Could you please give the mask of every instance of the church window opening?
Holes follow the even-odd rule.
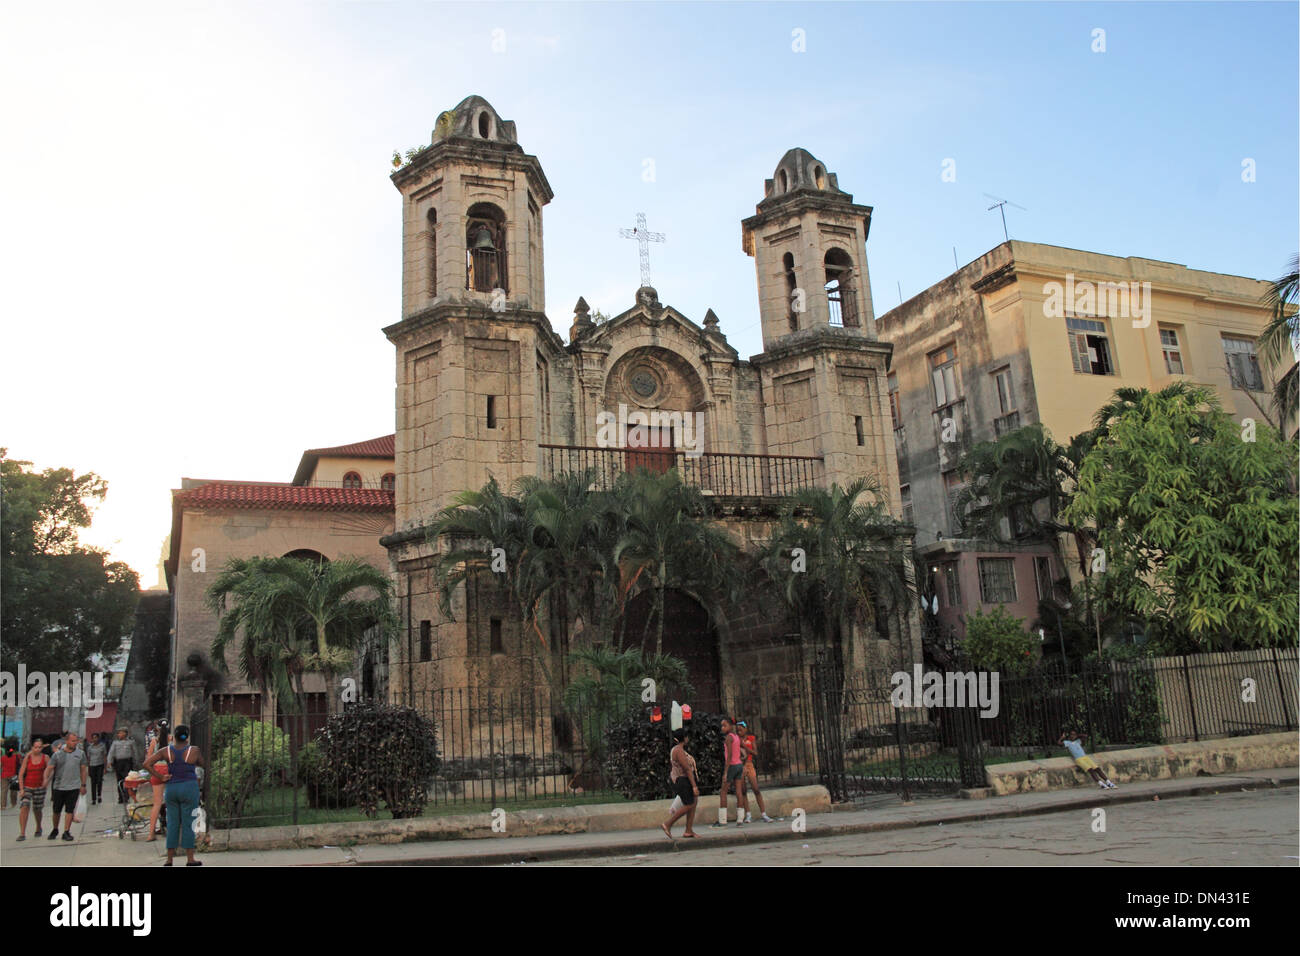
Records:
[[[490,395],[486,397],[486,427],[490,429],[496,429],[498,426],[497,420],[496,397]]]
[[[381,477],[380,484],[381,489],[390,492],[395,490],[395,475],[392,473],[386,473]]]
[[[502,620],[498,617],[492,617],[490,620],[490,654],[504,654],[504,649],[502,627]]]
[[[788,191],[789,187],[789,180],[787,172],[783,169],[778,172],[779,193],[784,193]]]
[[[506,262],[506,230],[504,213],[491,203],[477,203],[469,208],[466,232],[466,288],[478,292],[491,292],[498,288],[508,293]]]
[[[347,488],[354,488],[358,489],[362,487],[362,480],[360,476],[357,472],[351,471],[346,473],[343,479],[342,487]]]
[[[489,138],[491,128],[489,114],[485,111],[481,111],[478,117],[478,125],[479,135],[483,138]]]
[[[896,430],[902,426],[899,383],[896,373],[888,373],[888,391],[892,423],[892,427]]]
[[[827,252],[825,259],[825,290],[827,294],[830,316],[830,325],[854,328],[859,327],[858,308],[853,282],[854,269],[852,260],[848,254],[840,249],[833,249]]]
[[[429,296],[437,296],[437,210],[430,208],[427,215],[429,225],[428,230],[428,241],[429,263],[428,268]]]
[[[855,424],[856,440],[858,446],[865,446],[865,440],[863,416],[855,416],[854,419]]]
[[[787,289],[787,297],[789,304],[789,328],[792,333],[799,330],[797,279],[794,269],[794,259],[792,254],[788,252],[783,255],[783,268]]]
[[[813,167],[813,177],[817,189],[825,189],[825,177],[823,168],[819,165]]]
[[[431,623],[428,619],[420,621],[419,656],[419,660],[423,662],[431,661],[432,657],[432,646]]]

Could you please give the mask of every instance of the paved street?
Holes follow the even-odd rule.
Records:
[[[821,838],[803,842],[787,842],[654,854],[528,864],[582,866],[811,865],[839,866],[904,865],[1218,865],[1297,865],[1297,790],[1289,788],[1107,806],[1105,834],[1092,832],[1092,812],[1080,809],[1050,815]]]

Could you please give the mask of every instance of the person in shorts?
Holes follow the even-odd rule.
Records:
[[[738,720],[736,726],[737,732],[740,737],[744,759],[742,779],[746,790],[752,790],[757,800],[762,820],[769,823],[776,822],[766,813],[765,804],[758,782],[754,760],[756,753],[756,738],[744,720]],[[752,815],[747,812],[745,818],[746,823],[752,823]]]
[[[675,745],[670,754],[670,782],[675,794],[674,806],[680,801],[681,807],[672,811],[668,820],[660,826],[667,836],[672,839],[671,827],[680,817],[686,816],[686,823],[683,835],[686,839],[696,837],[693,826],[699,793],[695,759],[686,751],[686,744],[690,738],[689,730],[681,729],[674,732]]]
[[[1077,766],[1089,774],[1098,785],[1100,789],[1117,789],[1117,785],[1110,780],[1095,761],[1085,753],[1081,738],[1086,738],[1086,734],[1082,736],[1072,729],[1067,736],[1063,731],[1058,743],[1064,746],[1074,759]]]
[[[46,793],[46,776],[49,760],[45,753],[45,741],[39,737],[34,737],[29,751],[25,756],[20,767],[18,776],[22,787],[19,818],[20,835],[16,838],[18,842],[25,841],[27,822],[30,814],[34,814],[36,823],[35,837],[39,838],[42,834],[42,819]]]
[[[719,801],[718,822],[711,824],[711,828],[725,828],[729,807],[730,792],[734,789],[737,797],[738,812],[737,827],[744,826],[747,809],[746,797],[744,792],[742,747],[732,719],[724,717],[720,723],[723,736],[724,765],[723,782]]]
[[[79,735],[69,732],[64,743],[50,759],[46,769],[46,783],[52,782],[53,827],[47,839],[54,840],[59,836],[58,826],[60,813],[64,814],[65,825],[62,839],[69,842],[74,840],[71,830],[77,799],[87,791],[88,764],[85,750],[78,747]]]

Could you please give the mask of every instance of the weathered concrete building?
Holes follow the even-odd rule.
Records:
[[[915,524],[917,545],[932,575],[929,591],[939,598],[938,620],[942,630],[963,634],[962,615],[1001,604],[1031,625],[1054,580],[1078,571],[1071,555],[1072,541],[1063,542],[1068,567],[1059,568],[1046,545],[1017,547],[963,539],[953,504],[963,485],[955,466],[964,450],[1024,425],[1041,422],[1061,445],[1092,426],[1093,415],[1121,387],[1160,389],[1177,380],[1212,386],[1232,415],[1264,422],[1270,388],[1255,357],[1254,341],[1269,317],[1261,300],[1268,283],[1144,258],[1112,256],[1009,240],[879,318],[878,333],[895,348],[889,387],[904,511]]]
[[[403,315],[384,331],[396,348],[396,532],[384,539],[396,574],[404,628],[395,680],[414,689],[532,685],[535,648],[519,631],[517,616],[474,587],[458,597],[452,621],[438,613],[427,527],[456,494],[495,479],[507,489],[520,477],[595,468],[604,479],[634,467],[678,468],[685,479],[716,498],[729,529],[746,542],[765,538],[773,509],[758,509],[802,488],[876,477],[895,515],[900,514],[897,467],[885,385],[892,347],[877,336],[865,253],[871,210],[840,189],[836,176],[804,149],[783,155],[753,216],[742,223],[743,246],[757,269],[764,351],[746,361],[729,343],[712,309],[697,321],[660,300],[655,288],[640,287],[631,308],[598,325],[580,299],[566,341],[554,332],[544,310],[543,211],[553,194],[538,160],[520,147],[513,122],[503,120],[485,100],[473,95],[439,117],[430,144],[391,177],[403,200]],[[706,609],[679,594],[673,651],[688,657],[694,684],[732,694],[742,673],[787,672],[802,665],[795,628],[772,608]],[[917,621],[913,610],[890,642],[859,634],[857,659],[919,660]],[[658,415],[637,425],[635,414]]]

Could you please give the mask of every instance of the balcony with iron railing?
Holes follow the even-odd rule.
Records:
[[[858,328],[861,324],[856,292],[852,285],[841,284],[837,285],[827,289],[827,295],[829,314],[829,324],[834,327],[853,328]]]
[[[659,474],[674,468],[686,484],[708,495],[730,498],[770,498],[790,496],[802,490],[820,486],[824,480],[823,459],[819,457],[721,453],[691,453],[678,449],[642,448],[620,448],[540,444],[539,449],[539,473],[544,477],[590,470],[595,474],[595,487],[603,491],[611,488],[619,475],[642,468]]]
[[[1020,427],[1020,415],[1018,411],[1013,411],[994,420],[995,437],[999,438],[1008,433]]]

